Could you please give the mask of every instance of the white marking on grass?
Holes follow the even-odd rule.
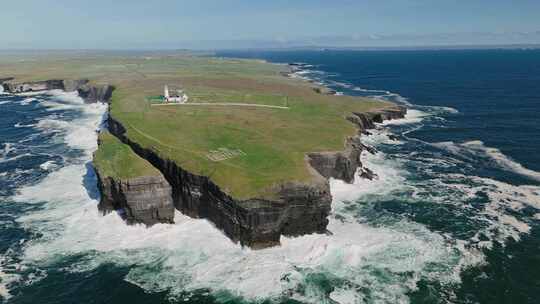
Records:
[[[246,155],[246,153],[239,149],[234,150],[226,148],[220,148],[216,150],[212,150],[205,156],[210,160],[216,162],[217,162],[233,158],[238,156],[245,155]]]

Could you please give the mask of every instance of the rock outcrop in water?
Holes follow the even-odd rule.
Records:
[[[51,80],[31,82],[13,82],[13,78],[0,79],[0,84],[2,84],[4,91],[13,94],[31,92],[36,92],[50,90],[62,90],[69,92],[77,91],[80,97],[82,97],[86,102],[91,103],[100,101],[103,102],[108,102],[111,98],[114,87],[110,85],[90,85],[88,79],[72,80]]]
[[[101,195],[101,200],[99,206],[100,211],[107,213],[114,211],[120,212],[122,216],[128,224],[142,223],[150,226],[157,223],[174,223],[174,207],[171,194],[171,187],[162,175],[154,176],[144,176],[123,180],[116,179],[111,177],[104,177],[100,176],[99,170],[96,170],[98,178],[98,185]]]

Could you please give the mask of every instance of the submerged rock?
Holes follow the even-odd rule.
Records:
[[[399,137],[393,134],[388,134],[387,137],[391,140],[395,141],[399,141]]]
[[[376,174],[371,170],[369,168],[363,167],[364,168],[360,168],[360,171],[359,176],[362,178],[370,180],[373,180],[378,178],[378,175]]]

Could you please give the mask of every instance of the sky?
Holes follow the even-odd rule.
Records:
[[[540,44],[540,0],[309,0],[94,0],[90,1],[74,0],[19,0],[15,1],[2,1],[0,8],[0,26],[3,30],[0,40],[0,49],[163,49],[262,48],[311,46],[334,47],[363,47],[506,44]]]

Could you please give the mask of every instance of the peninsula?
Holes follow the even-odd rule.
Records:
[[[360,155],[364,150],[373,151],[361,143],[361,137],[379,121],[404,117],[405,109],[395,105],[365,98],[335,95],[332,91],[301,79],[289,77],[296,66],[271,64],[258,60],[225,59],[186,53],[154,53],[150,54],[94,53],[51,53],[46,56],[33,55],[30,59],[0,61],[0,81],[5,91],[13,93],[58,89],[77,92],[87,102],[109,102],[108,131],[99,135],[99,148],[93,157],[102,197],[99,208],[104,212],[119,210],[128,223],[173,223],[175,209],[189,216],[207,219],[234,241],[253,248],[261,248],[279,244],[280,235],[294,236],[312,233],[325,233],[331,206],[331,196],[328,179],[335,178],[351,183],[357,174],[370,179],[376,174],[361,165]],[[182,87],[182,103],[167,103],[162,95],[164,86]]]

